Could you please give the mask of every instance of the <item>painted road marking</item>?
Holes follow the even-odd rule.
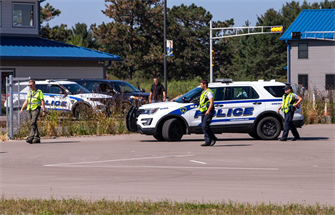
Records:
[[[59,167],[78,168],[78,167],[83,168],[147,168],[166,169],[194,169],[213,170],[250,170],[269,171],[277,171],[280,169],[278,168],[259,168],[239,167],[199,167],[179,166],[95,166],[75,165],[60,165]],[[44,165],[47,166],[49,165]]]
[[[194,160],[190,160],[190,162],[192,162],[202,164],[207,164],[204,162]]]
[[[49,167],[56,166],[75,165],[86,164],[91,164],[102,163],[113,162],[128,161],[143,160],[156,159],[173,158],[187,157],[194,156],[193,154],[190,154],[186,155],[172,155],[168,156],[150,157],[135,158],[123,159],[108,160],[100,161],[91,161],[85,162],[67,163],[54,164],[42,165],[45,166]]]

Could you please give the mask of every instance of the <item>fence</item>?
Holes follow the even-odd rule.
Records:
[[[8,77],[6,77],[6,102],[5,100],[6,115],[7,119],[6,120],[6,127],[7,135],[8,139],[14,140],[13,139],[16,132],[19,131],[21,123],[26,119],[28,119],[28,113],[23,113],[25,114],[20,115],[20,110],[26,98],[25,97],[21,92],[27,85],[22,85],[23,80],[24,81],[29,81],[31,77],[27,78],[15,78],[11,75]]]

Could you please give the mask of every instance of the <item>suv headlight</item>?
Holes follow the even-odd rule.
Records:
[[[146,114],[150,115],[156,113],[159,109],[160,108],[155,108],[153,109],[141,109],[139,110],[139,114]]]

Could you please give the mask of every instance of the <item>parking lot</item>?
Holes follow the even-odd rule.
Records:
[[[0,142],[1,177],[0,186],[1,194],[7,197],[52,198],[60,198],[79,197],[87,199],[100,199],[145,200],[149,199],[154,201],[167,199],[175,201],[234,201],[255,203],[266,202],[287,204],[285,203],[334,204],[334,153],[335,125],[308,125],[299,130],[302,140],[294,142],[264,141],[254,140],[246,134],[226,134],[218,135],[219,140],[214,147],[199,147],[203,142],[202,135],[193,135],[185,136],[180,142],[158,142],[153,137],[136,134],[114,136],[42,139],[43,143],[31,145],[21,141]]]

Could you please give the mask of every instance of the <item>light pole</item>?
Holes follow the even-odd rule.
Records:
[[[166,93],[166,98],[168,94],[167,77],[167,55],[166,51],[167,49],[167,0],[164,0],[164,82]]]

